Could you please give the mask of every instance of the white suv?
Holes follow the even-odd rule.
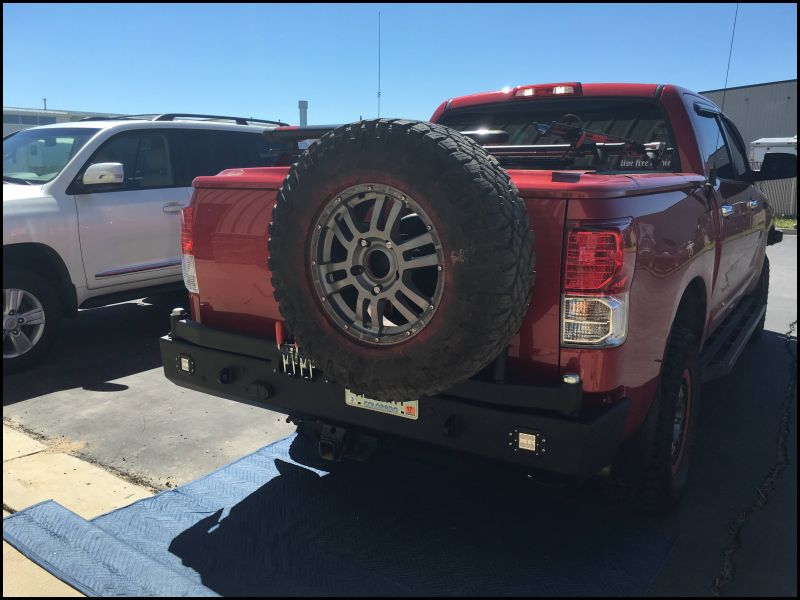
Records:
[[[262,133],[284,123],[249,119],[196,115],[167,114],[90,120],[37,127],[12,134],[3,139],[3,372],[23,368],[40,358],[53,340],[62,317],[76,315],[79,308],[98,306],[181,288],[180,210],[190,202],[192,180],[198,175],[212,175],[231,167],[271,166],[293,162],[290,147],[284,142],[268,140]]]

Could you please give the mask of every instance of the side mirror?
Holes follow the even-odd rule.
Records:
[[[760,170],[754,172],[754,180],[761,181],[792,178],[797,176],[797,155],[786,153],[767,153],[764,158]]]
[[[114,184],[122,184],[124,181],[124,166],[120,163],[97,163],[89,166],[85,171],[81,182],[85,185]]]

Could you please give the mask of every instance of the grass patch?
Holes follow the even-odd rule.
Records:
[[[792,229],[790,228],[797,229],[797,218],[788,218],[780,217],[776,219],[776,227],[782,229]]]

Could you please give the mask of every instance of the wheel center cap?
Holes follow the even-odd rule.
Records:
[[[385,250],[379,248],[370,252],[365,258],[365,266],[370,277],[378,281],[386,279],[391,273],[393,269],[392,260],[390,256]]]
[[[9,316],[4,319],[3,324],[3,328],[6,330],[12,330],[17,328],[18,321],[15,317]]]

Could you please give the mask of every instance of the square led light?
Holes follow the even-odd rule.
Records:
[[[520,432],[518,436],[518,445],[519,449],[537,452],[537,435],[535,434],[524,433]]]
[[[195,368],[194,361],[191,356],[180,354],[177,358],[177,366],[179,371],[184,372],[190,374],[194,374]]]

